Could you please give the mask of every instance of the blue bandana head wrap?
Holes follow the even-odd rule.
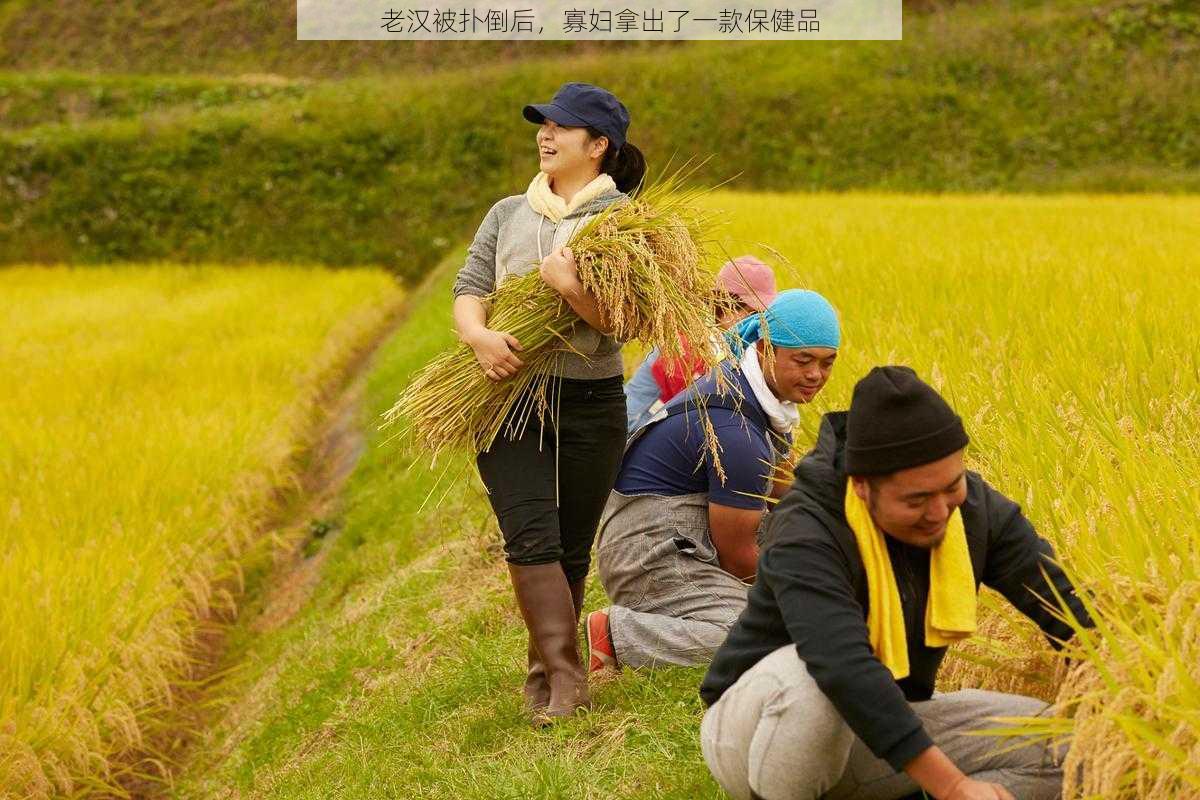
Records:
[[[771,345],[786,348],[824,347],[836,349],[840,346],[840,327],[834,307],[821,295],[811,290],[791,289],[779,293],[764,312],[752,314],[737,324],[729,334],[735,354],[740,355],[744,348],[764,337],[764,326]]]

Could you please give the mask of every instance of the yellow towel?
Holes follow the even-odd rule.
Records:
[[[869,603],[867,621],[870,644],[876,655],[898,681],[910,673],[904,619],[899,592],[883,534],[875,525],[863,500],[854,492],[852,481],[848,478],[844,505],[847,520],[854,534],[867,575]],[[976,628],[976,587],[960,510],[956,507],[948,521],[945,538],[930,554],[930,588],[925,617],[925,643],[932,647],[943,647],[973,634]]]

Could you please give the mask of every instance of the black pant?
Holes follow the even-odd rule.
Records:
[[[522,565],[561,562],[569,583],[587,577],[591,548],[602,512],[617,476],[625,444],[626,408],[621,376],[596,380],[563,379],[555,391],[559,405],[556,437],[552,411],[547,413],[544,433],[534,411],[521,438],[510,442],[503,428],[489,451],[478,454],[476,462],[503,535],[507,562]],[[557,462],[557,504],[556,499],[556,458]]]

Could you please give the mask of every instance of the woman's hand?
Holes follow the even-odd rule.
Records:
[[[578,267],[571,248],[563,246],[544,258],[539,267],[540,274],[544,282],[564,297],[579,296],[584,290],[578,274]]]
[[[543,281],[557,292],[587,324],[600,333],[613,336],[614,331],[611,325],[600,310],[594,295],[585,288],[579,277],[577,263],[570,247],[556,249],[551,255],[544,258],[539,267],[539,271]]]
[[[523,350],[520,342],[509,333],[480,327],[464,340],[472,349],[477,360],[486,377],[494,381],[500,381],[513,375],[524,365],[514,352]]]

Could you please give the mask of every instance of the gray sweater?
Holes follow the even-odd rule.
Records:
[[[493,291],[504,276],[523,274],[538,268],[542,258],[562,246],[598,212],[612,203],[627,201],[629,196],[618,190],[601,195],[575,210],[557,224],[532,208],[523,194],[506,197],[495,204],[486,214],[469,248],[467,259],[458,273],[453,292],[455,298],[462,295],[484,296]],[[620,351],[621,343],[613,337],[605,335],[581,320],[568,338],[572,347],[584,356],[567,351],[561,352],[555,373],[565,378],[594,380],[624,374]]]

